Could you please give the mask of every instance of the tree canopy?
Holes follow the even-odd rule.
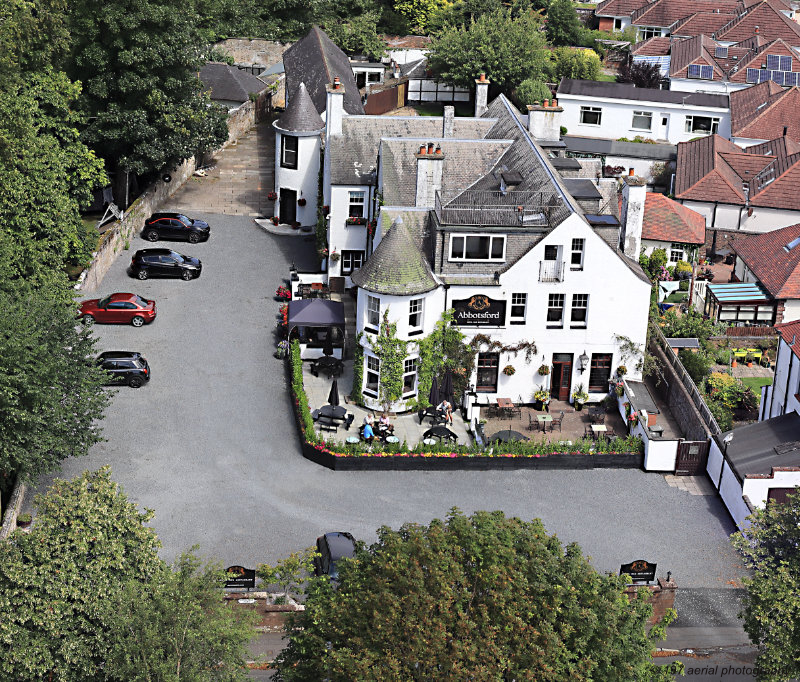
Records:
[[[279,655],[276,679],[285,681],[314,679],[403,681],[420,679],[544,680],[671,681],[671,668],[654,666],[649,658],[656,638],[665,634],[660,626],[648,636],[644,628],[651,609],[643,594],[631,603],[623,592],[624,578],[596,573],[575,543],[564,547],[558,539],[547,534],[540,520],[526,522],[495,512],[478,512],[468,517],[454,509],[445,521],[435,520],[429,525],[406,524],[397,531],[380,527],[377,542],[368,548],[360,547],[354,560],[341,562],[337,590],[324,578],[310,583],[304,612],[297,614],[288,647]]]
[[[572,0],[552,0],[547,11],[546,31],[548,42],[556,46],[573,46],[579,44],[584,27],[577,13]]]
[[[780,682],[800,676],[800,595],[796,589],[800,576],[800,489],[796,489],[794,494],[789,495],[785,503],[768,502],[766,506],[758,509],[749,517],[750,527],[733,535],[732,542],[742,555],[753,577],[743,579],[747,590],[741,615],[745,631],[758,649],[756,672],[758,679],[770,682]]]
[[[620,66],[616,81],[622,83],[633,83],[636,87],[643,88],[659,88],[662,79],[659,65],[654,63],[638,62],[630,63],[626,61]]]

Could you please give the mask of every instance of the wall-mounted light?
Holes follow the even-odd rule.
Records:
[[[579,362],[578,368],[580,373],[584,372],[588,366],[590,360],[585,351],[578,357],[578,364]]]

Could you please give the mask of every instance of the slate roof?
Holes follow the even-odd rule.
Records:
[[[800,320],[791,322],[775,325],[775,329],[781,337],[791,349],[794,355],[800,358]]]
[[[207,62],[200,70],[199,76],[204,86],[205,90],[210,91],[212,100],[219,100],[239,102],[248,102],[250,93],[259,93],[266,89],[267,85],[261,80],[248,72],[227,64],[215,62]]]
[[[401,219],[395,219],[391,226],[385,231],[377,247],[364,265],[352,275],[352,280],[358,287],[374,293],[399,296],[425,293],[437,288],[438,284],[431,271],[428,261],[416,245]]]
[[[558,96],[568,95],[651,102],[683,104],[694,106],[713,107],[727,110],[729,104],[728,96],[723,94],[689,93],[684,92],[644,88],[636,88],[633,84],[569,79],[563,78],[560,83],[558,89]]]
[[[641,7],[631,14],[632,24],[639,26],[650,26],[667,27],[684,18],[698,12],[713,12],[717,10],[723,12],[732,12],[737,8],[738,0],[657,0]]]
[[[648,4],[649,0],[605,0],[599,3],[595,9],[596,16],[605,16],[620,17],[629,16],[635,11],[644,5]]]
[[[772,296],[779,299],[800,299],[800,243],[787,252],[786,247],[794,240],[800,238],[800,223],[786,227],[761,234],[738,238],[730,245]],[[797,192],[798,185],[794,185]]]
[[[334,77],[339,77],[345,91],[344,98],[344,110],[349,114],[363,114],[364,110],[350,63],[348,58],[319,27],[314,26],[305,37],[296,42],[283,53],[283,60],[286,71],[286,86],[287,98],[290,103],[301,82],[305,83],[312,101],[319,114],[325,112],[327,95],[326,87],[333,83]]]
[[[310,97],[304,83],[300,83],[298,89],[280,118],[273,125],[283,130],[291,132],[312,132],[324,130],[325,125]]]
[[[718,31],[714,36],[718,40],[737,42],[744,40],[756,34],[763,35],[767,41],[780,38],[793,46],[800,46],[800,26],[777,9],[767,1],[763,1],[748,10],[746,14],[734,20]]]
[[[705,217],[700,214],[661,194],[647,192],[643,219],[642,238],[655,241],[664,241],[688,244],[703,244],[705,240]]]
[[[792,140],[800,141],[800,90],[796,87],[785,89],[773,81],[766,81],[759,84],[731,93],[731,136],[753,139],[771,140],[783,135],[783,128],[787,126],[787,134]]]
[[[725,457],[736,475],[741,480],[748,476],[771,475],[775,467],[800,467],[800,449],[794,449],[779,455],[775,447],[798,441],[800,430],[800,414],[794,411],[777,417],[739,427],[733,431],[721,435],[722,439],[729,433],[735,435],[726,450]]]
[[[331,138],[330,145],[331,182],[333,185],[368,184],[370,175],[376,171],[378,149],[382,138],[423,138],[427,141],[441,141],[443,133],[443,117],[348,116],[342,119],[342,134]],[[495,121],[484,119],[454,117],[453,139],[482,139],[491,128]]]

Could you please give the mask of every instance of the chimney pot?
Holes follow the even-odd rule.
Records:
[[[544,100],[543,101],[543,107],[545,108],[549,108],[549,101],[550,100],[546,99]]]
[[[433,154],[434,150],[434,144],[433,142],[429,142],[427,146],[427,150],[429,154]]]
[[[442,153],[442,151],[440,145],[437,145],[435,151],[436,154],[441,155]]]
[[[481,82],[485,82],[486,78],[486,76],[485,72],[481,72],[483,73],[480,73],[479,79]]]
[[[338,77],[334,77],[334,83],[333,81],[334,89],[339,89],[341,83],[340,82],[340,78]]]
[[[757,24],[754,28],[756,34],[760,33],[759,32],[759,27]]]
[[[629,168],[628,175],[632,177],[633,176],[635,175],[634,168]]]
[[[427,153],[427,146],[423,144],[423,145],[420,146],[419,153],[421,155],[423,155]]]
[[[556,107],[558,106],[556,98],[551,100],[551,105],[552,107]]]

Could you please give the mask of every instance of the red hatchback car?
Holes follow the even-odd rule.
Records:
[[[137,328],[153,321],[156,316],[156,303],[152,300],[147,300],[135,294],[127,293],[115,293],[101,299],[92,299],[84,301],[80,304],[78,316],[85,322],[92,321],[103,323],[131,324]]]

